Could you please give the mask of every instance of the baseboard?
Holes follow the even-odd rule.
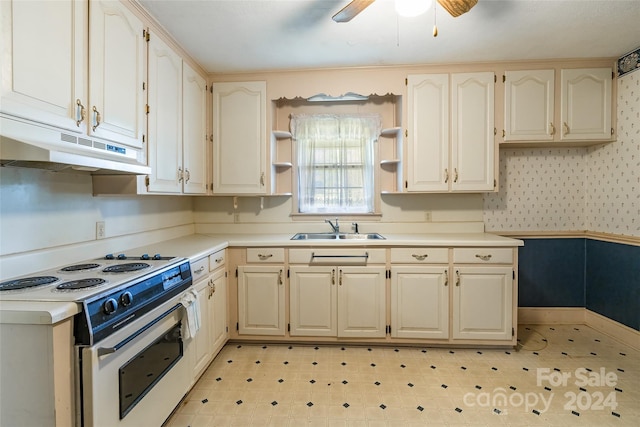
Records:
[[[637,350],[640,350],[640,332],[620,323],[585,308],[561,307],[518,307],[518,324],[584,324],[616,340]]]
[[[581,307],[518,307],[518,323],[525,324],[585,324],[585,309]]]
[[[592,311],[585,308],[585,315],[586,325],[591,327],[637,350],[640,350],[640,332],[620,323]]]

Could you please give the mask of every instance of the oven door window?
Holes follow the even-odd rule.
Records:
[[[138,354],[119,369],[119,397],[120,419],[124,418],[128,413],[180,359],[183,355],[183,344],[180,333],[180,322]]]

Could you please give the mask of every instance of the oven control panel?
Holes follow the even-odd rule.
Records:
[[[83,312],[78,315],[79,319],[75,323],[75,330],[76,344],[87,345],[92,345],[134,321],[157,306],[190,287],[192,283],[192,279],[189,259],[176,259],[176,261],[160,269],[149,272],[118,287],[83,301]]]

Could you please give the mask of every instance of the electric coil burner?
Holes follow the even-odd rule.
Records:
[[[80,264],[68,266],[61,269],[60,270],[60,271],[65,272],[73,272],[89,270],[97,269],[100,265],[101,264],[93,263],[83,263],[85,264]]]
[[[58,290],[73,290],[84,289],[99,286],[108,282],[104,279],[100,278],[87,278],[83,279],[75,280],[63,283],[55,287]]]
[[[127,263],[123,264],[118,264],[107,267],[102,270],[105,273],[122,273],[139,271],[150,267],[150,265],[146,263]]]
[[[59,280],[57,277],[51,276],[37,276],[33,277],[26,277],[7,281],[0,283],[0,291],[17,290],[25,289],[47,285],[55,282]]]

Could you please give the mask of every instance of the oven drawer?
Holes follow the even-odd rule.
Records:
[[[210,271],[214,271],[221,267],[225,266],[226,256],[226,252],[224,249],[214,253],[209,256],[209,269]]]
[[[209,270],[209,257],[204,257],[191,263],[192,280],[195,284],[200,280],[208,276]]]
[[[453,262],[460,264],[513,264],[513,248],[455,248],[453,251]]]
[[[285,258],[284,253],[285,252],[284,248],[247,248],[247,263],[283,263]]]

